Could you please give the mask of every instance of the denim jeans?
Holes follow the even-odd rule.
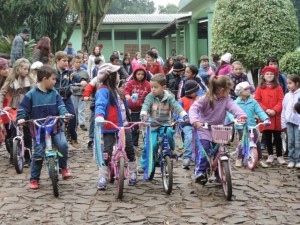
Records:
[[[186,159],[191,159],[192,157],[192,150],[193,148],[192,143],[192,139],[193,127],[191,125],[187,125],[182,128],[182,129],[184,133],[184,148],[185,150],[183,154],[183,158]]]
[[[77,123],[77,119],[73,103],[72,102],[71,98],[66,98],[68,99],[64,99],[63,101],[65,105],[67,110],[70,114],[74,115],[74,117],[73,118],[69,120],[68,129],[72,140],[77,140],[77,134],[76,129]]]
[[[32,157],[31,168],[31,173],[30,180],[34,179],[39,180],[41,172],[44,156],[45,158],[45,149],[46,145],[45,140],[43,137],[40,144],[36,143],[36,139],[34,139],[34,152]],[[59,157],[59,167],[62,168],[66,168],[67,166],[68,152],[68,145],[64,132],[61,132],[56,134],[52,134],[52,144],[54,144],[62,155],[62,157]]]
[[[79,126],[80,125],[85,125],[85,119],[86,105],[86,101],[83,100],[81,95],[79,96],[74,96],[72,95],[71,97],[73,105],[74,105],[74,109],[76,114],[76,116],[78,119]]]
[[[288,145],[288,150],[289,150],[288,154],[288,158],[289,162],[299,163],[300,161],[300,135],[299,126],[295,124],[289,123],[287,123],[287,127]]]
[[[162,137],[164,133],[164,127],[160,127],[160,128],[152,130],[151,132],[152,142],[152,148],[155,154],[157,152],[159,147],[158,144],[158,137]],[[168,127],[166,133],[168,139],[168,143],[170,148],[170,150],[174,150],[175,145],[174,138],[174,130],[170,127]],[[141,159],[140,160],[140,164],[142,168],[145,168],[146,164],[146,145],[144,145],[144,147],[142,151]],[[146,144],[146,141],[145,142]]]
[[[93,110],[90,111],[89,126],[89,139],[92,140],[94,139],[94,135],[95,121],[95,111]]]
[[[139,134],[139,126],[137,125],[133,127],[132,132],[132,136],[133,144],[134,146],[138,146]],[[136,122],[140,121],[140,112],[131,112],[131,120],[132,122]]]
[[[209,167],[209,163],[206,156],[203,151],[204,150],[199,150],[197,151],[196,152],[196,157],[195,174],[197,175],[200,173],[204,173],[208,168]],[[210,157],[210,155],[213,155],[215,157],[217,155],[218,151],[214,151],[215,144],[208,140],[200,139],[200,142],[208,157]]]

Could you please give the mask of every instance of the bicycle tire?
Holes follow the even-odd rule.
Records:
[[[230,201],[232,197],[232,183],[230,170],[228,161],[219,161],[219,173],[222,184],[223,189],[225,197],[228,201]]]
[[[246,160],[248,161],[246,161],[247,163],[247,167],[251,170],[252,170],[256,167],[258,160],[258,152],[256,147],[252,147],[249,149],[249,153],[248,156]]]
[[[117,166],[118,174],[117,180],[118,182],[118,196],[117,194],[118,199],[122,199],[123,195],[124,183],[125,176],[124,175],[125,162],[123,157],[121,157]]]
[[[173,167],[172,162],[169,156],[167,155],[165,156],[164,157],[164,161],[161,163],[163,164],[162,169],[162,176],[163,188],[166,194],[170,194],[172,192],[173,180]]]
[[[47,159],[48,163],[48,172],[52,183],[53,191],[54,196],[57,197],[59,196],[58,183],[58,172],[56,167],[56,163],[54,157],[50,157]]]
[[[153,179],[155,175],[155,166],[154,166],[152,171],[148,179],[149,181],[153,180]]]
[[[13,142],[13,162],[15,169],[18,174],[21,174],[23,171],[24,161],[23,163],[22,149],[22,145],[20,140],[19,139],[15,139]]]

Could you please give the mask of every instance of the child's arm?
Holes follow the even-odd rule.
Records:
[[[153,96],[152,94],[148,94],[145,99],[144,103],[143,103],[140,115],[141,117],[146,116],[148,116],[153,102]]]
[[[283,91],[281,87],[282,86],[278,86],[276,89],[276,93],[278,96],[277,104],[271,109],[275,111],[275,114],[277,114],[281,112],[282,110],[282,104],[284,96]]]
[[[189,110],[189,116],[190,122],[192,125],[196,123],[197,123],[206,122],[204,121],[200,121],[200,111],[202,111],[204,106],[204,101],[205,96],[203,96],[201,97],[192,104]]]
[[[180,104],[176,101],[174,96],[172,95],[170,95],[169,100],[170,107],[172,111],[173,112],[177,114],[182,118],[185,118],[183,117],[187,116],[187,112],[185,112],[185,111]]]
[[[173,112],[173,116],[174,120],[178,120],[180,118],[178,114],[174,113]],[[179,98],[178,103],[181,107],[183,107],[183,103],[181,99],[180,100]]]
[[[106,113],[109,103],[110,98],[108,89],[104,88],[102,88],[98,90],[96,94],[95,111],[95,117],[105,117]]]
[[[5,81],[5,82],[1,89],[0,94],[0,107],[2,110],[3,106],[3,103],[4,99],[7,94],[9,90],[9,86],[8,81]]]
[[[245,112],[230,98],[228,98],[228,102],[226,106],[226,111],[228,111],[232,114],[233,114],[236,119],[245,118],[247,118],[247,116]]]
[[[257,88],[256,92],[255,93],[254,99],[258,102],[262,109],[265,111],[268,109],[265,105],[262,104],[262,97],[261,88]]]
[[[282,107],[281,118],[281,125],[282,129],[285,129],[286,127],[286,120],[285,116],[286,106],[287,97],[289,93],[288,93],[284,99],[282,103]],[[292,108],[291,110],[293,110]]]
[[[259,102],[255,101],[254,110],[255,113],[261,121],[264,121],[269,119],[268,115],[266,114],[258,103]]]
[[[127,82],[124,90],[124,94],[126,99],[129,99],[132,93],[133,87],[132,86],[132,82],[130,81],[128,82]]]
[[[24,123],[26,119],[27,120],[30,119],[30,115],[32,107],[32,99],[30,95],[28,94],[26,94],[20,104],[18,110],[17,115],[17,119],[18,123]]]

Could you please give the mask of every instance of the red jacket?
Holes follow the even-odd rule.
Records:
[[[133,93],[137,93],[138,94],[138,98],[137,102],[133,103],[130,102],[130,106],[129,108],[134,112],[140,112],[141,108],[145,98],[150,92],[151,91],[150,84],[146,79],[146,71],[144,67],[139,65],[137,65],[133,73],[133,79],[126,83],[126,86],[124,91],[124,95],[130,95],[130,97]],[[143,70],[145,75],[143,80],[141,81],[137,81],[136,76],[136,72],[139,70]]]
[[[151,72],[153,76],[154,75],[155,75],[159,73],[164,74],[163,70],[159,62],[160,61],[156,61],[153,65],[150,65],[148,62],[146,66],[147,71]]]
[[[268,109],[275,110],[276,114],[273,116],[269,116],[271,122],[271,126],[262,126],[260,127],[260,131],[269,130],[282,130],[281,125],[281,118],[282,104],[284,96],[281,86],[277,86],[276,88],[266,87],[265,88],[259,87],[256,90],[254,98],[255,98],[265,112]]]

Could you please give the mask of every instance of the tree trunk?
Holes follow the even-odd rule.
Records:
[[[257,68],[252,68],[251,70],[253,82],[255,87],[257,87],[258,83],[258,77],[259,73],[258,75],[259,69]]]

